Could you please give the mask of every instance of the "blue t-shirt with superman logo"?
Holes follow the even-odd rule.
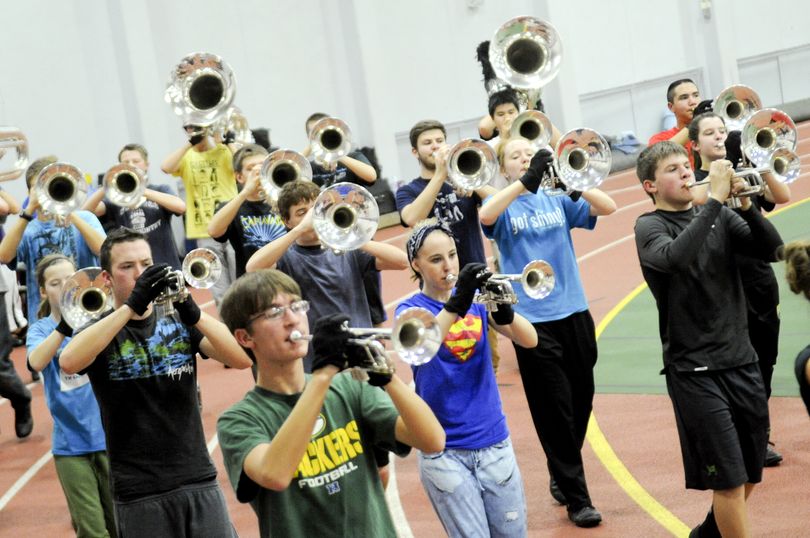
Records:
[[[481,304],[473,304],[465,317],[456,319],[444,340],[437,355],[427,363],[412,367],[417,394],[429,405],[446,432],[446,448],[474,450],[487,447],[505,440],[509,434],[491,361],[491,353],[487,337],[488,315],[485,306]],[[415,306],[425,308],[435,315],[440,312],[444,304],[429,297],[422,292],[407,299],[398,305],[396,311],[397,315],[407,308]]]

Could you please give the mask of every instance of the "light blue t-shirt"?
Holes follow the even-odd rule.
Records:
[[[483,304],[473,304],[464,319],[456,318],[435,357],[425,364],[412,367],[417,394],[429,405],[446,432],[446,448],[475,450],[487,447],[506,439],[509,434],[491,361],[491,353],[487,335],[489,317]],[[422,292],[405,300],[396,307],[397,316],[406,308],[414,306],[425,308],[435,315],[441,311],[444,304],[429,297]]]
[[[27,225],[17,249],[17,261],[24,263],[26,267],[27,305],[27,319],[36,320],[40,300],[39,287],[36,281],[35,269],[38,261],[48,254],[60,253],[72,258],[77,269],[100,265],[98,259],[91,251],[78,229],[73,225],[66,227],[57,226],[53,220],[43,221],[35,219]],[[103,236],[106,236],[102,226],[97,217],[88,211],[81,210],[74,213],[88,223]]]
[[[501,272],[508,274],[521,274],[526,264],[538,258],[549,263],[554,271],[555,285],[550,295],[542,300],[531,299],[525,293],[519,281],[513,285],[519,302],[513,309],[533,323],[563,319],[575,313],[587,310],[588,306],[581,281],[570,230],[576,227],[594,229],[596,218],[589,215],[591,205],[583,199],[574,202],[567,196],[548,196],[541,190],[536,194],[523,194],[512,202],[492,226],[482,226],[486,237],[496,240],[500,253]]]
[[[74,456],[106,450],[105,438],[98,405],[87,375],[67,374],[60,369],[57,358],[70,339],[66,337],[55,355],[42,372],[46,402],[53,418],[52,451],[54,455]],[[39,320],[28,328],[26,345],[28,355],[57,327],[56,322],[49,316]]]

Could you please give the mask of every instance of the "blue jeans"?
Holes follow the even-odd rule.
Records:
[[[483,537],[524,537],[527,533],[526,506],[522,481],[510,439],[503,441],[482,449],[474,450],[452,449],[433,454],[419,453],[420,478],[435,510],[449,536],[466,538]]]

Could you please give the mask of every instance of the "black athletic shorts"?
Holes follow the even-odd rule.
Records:
[[[681,447],[687,488],[703,490],[721,490],[734,488],[744,484],[760,482],[768,440],[769,418],[764,386],[758,363],[751,364],[731,369],[697,373],[685,373],[669,368],[666,375],[668,391],[673,404]]]

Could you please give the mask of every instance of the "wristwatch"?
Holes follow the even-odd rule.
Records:
[[[26,213],[24,209],[20,211],[19,216],[21,218],[26,220],[27,221],[31,222],[34,218],[34,216]]]

